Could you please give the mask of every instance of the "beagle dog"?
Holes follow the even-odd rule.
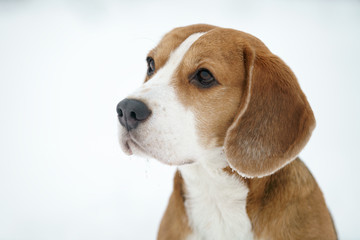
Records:
[[[315,126],[315,118],[307,100],[290,68],[257,38],[245,32],[201,24],[177,28],[165,35],[160,42],[147,56],[148,69],[144,84],[117,105],[120,145],[125,153],[154,158],[166,164],[178,166],[174,179],[174,188],[158,232],[158,240],[196,239],[232,240],[237,239],[279,240],[300,239],[337,239],[336,231],[322,193],[311,173],[297,156],[308,141]]]

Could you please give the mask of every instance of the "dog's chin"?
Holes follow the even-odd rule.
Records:
[[[151,158],[155,159],[164,164],[173,166],[177,166],[186,165],[194,163],[194,161],[190,159],[181,160],[175,159],[166,159],[168,158],[162,156],[161,152],[151,150],[151,149],[148,150],[143,147],[139,142],[132,137],[128,135],[121,137],[120,140],[120,144],[121,148],[125,154],[130,155],[138,156],[144,158]]]

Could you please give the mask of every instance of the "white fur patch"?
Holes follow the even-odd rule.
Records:
[[[249,190],[243,182],[235,176],[231,176],[222,170],[227,164],[225,157],[220,148],[217,151],[211,152],[203,159],[194,164],[179,167],[183,177],[185,185],[185,205],[190,225],[193,232],[186,240],[196,240],[205,239],[214,240],[253,239],[251,224],[246,211],[246,199]]]
[[[149,118],[132,131],[128,133],[122,126],[119,130],[120,142],[123,148],[127,152],[154,158],[162,162],[169,164],[179,165],[192,162],[203,154],[202,149],[199,145],[198,137],[196,131],[194,114],[181,105],[175,93],[175,90],[171,84],[175,72],[187,51],[196,40],[205,33],[195,33],[187,38],[180,46],[171,53],[167,62],[150,80],[145,83],[136,91],[127,98],[137,99],[145,102],[152,112]]]
[[[210,146],[201,146],[196,128],[196,120],[193,112],[187,109],[179,102],[172,84],[174,74],[186,53],[194,42],[205,33],[195,33],[187,38],[177,49],[172,52],[166,64],[147,82],[127,98],[137,99],[145,102],[152,112],[149,118],[128,133],[122,126],[119,130],[119,136],[122,147],[126,153],[142,155],[154,158],[168,164],[178,165],[184,179],[186,192],[186,199],[185,204],[190,226],[194,231],[187,239],[214,239],[218,240],[237,239],[253,239],[251,224],[246,212],[246,200],[248,189],[245,184],[234,176],[230,176],[221,169],[228,166],[223,149]]]

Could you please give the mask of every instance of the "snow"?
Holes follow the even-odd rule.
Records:
[[[317,121],[317,126],[310,141],[301,156],[321,186],[335,221],[340,239],[360,239],[358,228],[360,193],[359,157],[360,111],[360,83],[358,75],[360,48],[360,1],[234,1],[230,0],[214,1],[109,1],[0,1],[0,228],[0,239],[154,239],[172,187],[172,175],[176,169],[151,160],[129,157],[122,153],[117,142],[117,120],[115,108],[118,102],[142,83],[146,70],[146,54],[166,32],[175,27],[198,23],[206,23],[243,30],[257,36],[293,69],[314,111]]]

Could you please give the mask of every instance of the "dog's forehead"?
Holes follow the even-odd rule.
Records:
[[[193,25],[185,27],[176,28],[169,32],[163,37],[159,43],[154,49],[150,51],[149,55],[153,55],[157,57],[168,56],[175,49],[187,38],[192,34],[202,32],[207,34],[202,38],[208,42],[210,46],[221,45],[232,43],[236,38],[237,41],[252,42],[257,43],[262,45],[261,41],[255,37],[247,33],[238,30],[216,27],[215,26],[199,24],[200,25]]]
[[[196,33],[204,33],[200,38],[195,41],[185,55],[183,63],[186,66],[190,67],[202,61],[202,62],[207,61],[207,63],[219,66],[219,63],[228,70],[238,63],[242,61],[242,46],[245,44],[249,44],[257,48],[265,46],[260,40],[253,36],[244,32],[207,25],[200,24],[184,27],[176,28],[165,35],[156,47],[147,55],[155,59],[156,70],[162,68],[167,62],[172,52],[178,48],[188,37]],[[149,77],[145,78],[147,82]]]
[[[189,36],[195,33],[203,32],[207,32],[217,27],[209,25],[199,24],[200,25],[195,25],[184,27],[176,28],[171,31],[164,36],[159,43],[148,55],[153,57],[156,61],[157,68],[164,65],[169,57],[171,52],[178,48],[181,43],[185,41]]]

